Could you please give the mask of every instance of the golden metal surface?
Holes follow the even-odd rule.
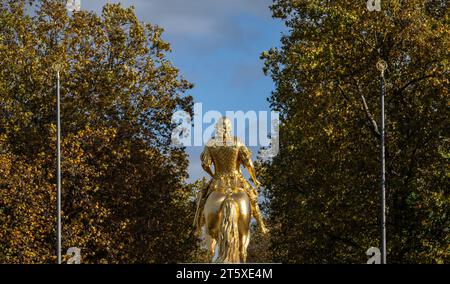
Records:
[[[258,205],[258,192],[241,174],[241,165],[247,169],[256,187],[260,185],[257,179],[251,157],[251,151],[235,137],[231,137],[231,122],[225,118],[221,118],[216,126],[216,136],[208,142],[201,156],[202,167],[212,177],[207,185],[201,192],[198,198],[197,211],[195,216],[194,225],[198,231],[205,224],[209,251],[212,261],[215,254],[216,243],[218,246],[218,257],[216,262],[227,263],[246,262],[247,254],[247,248],[250,238],[250,223],[252,215],[256,219],[263,233],[267,233]]]

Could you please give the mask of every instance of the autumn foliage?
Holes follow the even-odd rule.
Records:
[[[249,250],[249,260],[256,262],[312,263],[366,263],[366,249],[379,245],[380,142],[380,73],[375,66],[379,58],[387,61],[386,88],[387,261],[391,263],[450,263],[449,79],[450,37],[448,0],[381,0],[381,12],[368,12],[365,1],[275,0],[271,7],[274,17],[284,21],[288,31],[281,37],[281,45],[263,53],[264,71],[275,81],[275,90],[269,99],[272,109],[281,112],[280,153],[271,160],[258,163],[259,176],[263,182],[270,240],[255,230]],[[205,185],[205,180],[186,184],[188,161],[184,149],[170,145],[172,112],[182,109],[191,112],[192,98],[185,93],[192,87],[166,57],[171,46],[162,39],[162,28],[138,21],[133,9],[114,4],[106,4],[100,14],[86,11],[67,13],[62,0],[24,1],[0,1],[0,263],[54,263],[56,259],[56,97],[54,63],[61,63],[62,148],[63,254],[70,247],[81,247],[82,263],[156,263],[209,261],[209,257],[199,246],[191,228],[194,213],[193,194]]]
[[[450,34],[448,1],[431,0],[381,1],[381,12],[369,12],[364,1],[275,0],[272,9],[274,17],[284,21],[288,29],[281,39],[281,47],[264,52],[265,70],[274,80],[276,87],[270,100],[273,109],[281,111],[280,151],[277,157],[260,168],[269,202],[268,210],[272,227],[271,248],[275,261],[295,263],[366,263],[365,251],[371,246],[379,246],[380,202],[380,73],[376,68],[377,61],[382,58],[389,64],[386,72],[387,206],[387,261],[393,263],[450,263],[449,107],[449,66]]]
[[[61,75],[62,165],[63,254],[71,246],[81,247],[82,263],[139,263],[188,261],[197,246],[190,227],[193,214],[189,188],[185,185],[187,160],[184,150],[170,145],[171,114],[178,109],[191,110],[191,97],[184,94],[193,86],[181,78],[179,72],[166,57],[171,47],[161,38],[162,28],[138,21],[132,8],[123,8],[117,4],[107,4],[100,15],[86,11],[67,13],[63,1],[0,1],[0,263],[51,263],[56,261],[56,170],[56,119],[55,114],[56,100],[54,62],[63,63]]]

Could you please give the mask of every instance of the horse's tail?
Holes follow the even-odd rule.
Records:
[[[228,196],[224,201],[222,205],[221,214],[221,224],[218,241],[219,247],[219,254],[216,262],[223,263],[240,263],[239,250],[240,245],[239,242],[238,217],[238,211],[239,209],[237,204],[232,198]]]

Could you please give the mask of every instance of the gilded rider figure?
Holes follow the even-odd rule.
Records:
[[[210,193],[214,191],[229,191],[238,189],[244,191],[250,199],[252,216],[255,218],[263,234],[267,232],[258,204],[258,193],[256,189],[259,188],[260,184],[256,177],[255,170],[251,159],[252,155],[251,151],[236,137],[231,136],[231,123],[229,119],[222,117],[215,126],[216,130],[215,137],[210,140],[206,145],[204,150],[201,154],[201,158],[202,168],[212,177],[208,184],[199,192],[196,215],[194,221],[194,226],[197,231],[200,231],[204,223],[204,219],[203,212],[205,203]],[[243,176],[241,172],[241,164],[247,169],[256,188],[252,186]],[[214,165],[214,172],[211,166]]]

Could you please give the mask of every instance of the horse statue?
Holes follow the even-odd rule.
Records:
[[[235,137],[231,137],[231,121],[223,116],[215,126],[216,134],[206,145],[201,155],[202,168],[212,177],[207,186],[203,188],[198,199],[194,225],[199,232],[204,224],[206,228],[206,240],[208,244],[208,251],[212,261],[215,255],[216,244],[218,247],[218,256],[215,262],[222,263],[234,263],[247,262],[247,249],[250,239],[250,224],[252,215],[256,219],[263,233],[267,233],[258,204],[258,193],[241,174],[241,164],[248,170],[255,186],[259,187],[251,157],[251,151]]]

